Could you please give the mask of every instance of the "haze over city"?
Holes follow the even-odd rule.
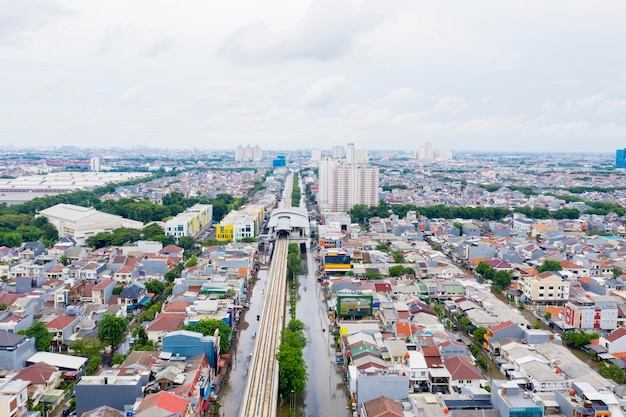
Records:
[[[162,1],[89,2],[26,0],[1,2],[0,57],[0,146],[50,146],[54,145],[231,149],[238,144],[258,144],[267,149],[328,148],[337,143],[355,142],[367,149],[412,149],[429,140],[437,149],[495,151],[608,152],[621,147],[626,136],[625,57],[620,52],[625,33],[626,3],[615,1],[597,2],[577,1],[531,2],[458,1],[448,2],[401,1],[387,2],[335,0],[305,1],[166,2]]]

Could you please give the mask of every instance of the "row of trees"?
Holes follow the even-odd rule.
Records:
[[[532,219],[578,219],[582,213],[576,208],[563,208],[553,211],[543,208],[519,207],[512,210],[496,207],[458,207],[442,205],[437,205],[424,207],[410,204],[403,205],[395,204],[390,206],[382,202],[376,206],[356,205],[348,212],[353,222],[364,224],[372,217],[388,218],[390,212],[404,218],[408,211],[414,211],[419,214],[431,218],[489,220],[500,221],[514,212],[521,213]],[[598,214],[602,215],[612,212],[622,215],[626,214],[626,208],[610,203],[586,202],[593,208],[582,212],[586,214]]]
[[[26,214],[2,214],[0,217],[0,246],[14,247],[19,246],[24,242],[35,241],[42,240],[46,245],[50,245],[58,240],[58,233],[55,227],[51,224],[43,217],[36,217]]]
[[[292,393],[297,395],[303,392],[308,378],[307,367],[303,357],[303,350],[307,342],[304,333],[304,323],[296,319],[292,319],[281,333],[281,342],[276,357],[279,364],[279,391],[283,398],[289,398]]]
[[[301,191],[300,187],[299,186],[299,177],[297,173],[294,173],[293,178],[293,185],[291,197],[291,206],[293,207],[297,207],[300,205]]]
[[[481,275],[481,279],[492,281],[498,289],[503,290],[507,288],[511,283],[512,279],[512,275],[511,271],[505,270],[496,270],[492,267],[486,262],[482,260],[475,269],[476,273]]]

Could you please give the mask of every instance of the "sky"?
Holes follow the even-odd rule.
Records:
[[[265,149],[329,148],[351,142],[358,148],[377,150],[416,150],[427,140],[436,149],[511,152],[610,152],[626,147],[626,3],[622,0],[513,1],[333,0],[188,0],[180,1],[144,0],[0,0],[0,146],[164,147],[169,148],[233,149],[238,145],[258,145]]]

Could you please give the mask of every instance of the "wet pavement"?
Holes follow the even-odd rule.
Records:
[[[312,255],[308,254],[306,270],[312,272],[298,277],[297,318],[303,322],[308,343],[303,352],[309,376],[304,393],[295,398],[296,417],[316,416],[350,417],[351,412],[341,366],[336,364],[334,344],[329,328],[329,322],[320,285],[316,279],[315,273],[316,269]],[[258,324],[256,318],[261,312],[265,287],[267,280],[267,270],[260,270],[250,301],[250,309],[242,314],[238,328],[237,346],[233,353],[233,365],[226,383],[220,390],[220,416],[234,417],[238,416],[247,373],[248,356],[252,350]],[[277,417],[289,417],[290,401],[286,399],[278,406]]]
[[[326,302],[315,274],[316,268],[313,256],[309,253],[307,257],[307,268],[308,274],[299,277],[298,297],[296,306],[296,317],[305,324],[305,332],[308,342],[303,352],[307,366],[309,376],[304,393],[296,399],[296,416],[324,416],[347,417],[352,415],[349,405],[348,393],[345,384],[342,367],[336,364],[335,343],[329,327],[330,323],[327,313]],[[289,409],[286,413],[279,413],[279,417],[287,417]]]
[[[263,269],[258,272],[258,279],[254,286],[250,300],[250,309],[241,313],[235,341],[237,348],[232,350],[232,367],[228,376],[226,384],[220,390],[220,401],[221,407],[219,412],[219,416],[225,416],[234,417],[238,416],[246,380],[249,360],[249,356],[252,351],[258,325],[257,316],[261,314],[268,271]]]

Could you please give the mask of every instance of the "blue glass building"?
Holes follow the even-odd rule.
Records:
[[[615,168],[626,168],[626,148],[624,149],[619,149],[616,151],[616,155]]]

